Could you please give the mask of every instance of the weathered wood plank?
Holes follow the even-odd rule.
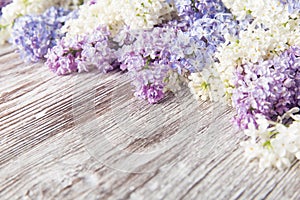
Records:
[[[258,171],[257,165],[245,163],[239,143],[245,137],[233,128],[229,122],[234,113],[225,105],[208,103],[196,103],[186,89],[176,96],[169,96],[167,100],[158,105],[151,106],[134,98],[126,75],[118,71],[108,75],[101,75],[95,72],[58,78],[41,64],[24,64],[11,46],[3,46],[0,51],[0,183],[0,199],[173,199],[300,199],[300,170],[300,163],[295,163],[290,170],[281,172],[274,170]]]

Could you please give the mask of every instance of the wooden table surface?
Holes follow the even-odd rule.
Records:
[[[204,199],[300,199],[300,162],[295,162],[289,170],[279,171],[272,169],[260,171],[255,163],[246,163],[243,154],[243,149],[238,145],[244,138],[243,134],[233,128],[230,122],[234,112],[225,105],[204,102],[197,103],[186,88],[176,96],[169,95],[161,104],[151,106],[133,97],[130,85],[126,74],[119,72],[103,75],[96,72],[59,77],[55,75],[42,64],[25,64],[12,47],[7,45],[0,48],[0,193],[0,199],[114,199],[171,199]]]

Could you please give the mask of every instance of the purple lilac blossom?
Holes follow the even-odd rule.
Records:
[[[44,57],[47,52],[49,48],[53,47],[56,43],[57,39],[60,39],[63,35],[59,31],[62,26],[67,18],[66,16],[71,12],[62,8],[51,7],[47,10],[41,15],[28,15],[20,17],[15,21],[13,28],[12,37],[12,41],[18,48],[22,58],[26,61],[36,62],[44,59]]]
[[[132,84],[135,88],[134,96],[147,100],[149,103],[153,104],[157,103],[162,99],[164,98],[165,94],[163,90],[165,86],[164,77],[165,79],[168,70],[169,70],[168,66],[149,66],[149,69],[147,69],[137,72],[130,72],[130,75],[132,79]]]
[[[187,25],[188,26],[192,26],[194,22],[198,19],[207,18],[214,19],[217,13],[228,13],[228,11],[224,5],[223,4],[221,0],[175,0],[175,6],[177,10],[179,16]]]
[[[299,68],[300,64],[300,48],[294,46],[284,52],[279,56],[273,59],[260,62],[256,64],[248,64],[236,69],[235,82],[235,86],[232,97],[233,104],[237,111],[237,115],[234,120],[241,129],[245,129],[248,127],[248,123],[252,123],[256,125],[255,116],[257,114],[263,114],[268,120],[276,120],[277,116],[280,116],[293,107],[298,107],[300,104],[300,72]]]
[[[121,70],[128,70],[130,76],[132,80],[132,84],[135,88],[135,96],[139,97],[143,99],[147,99],[149,103],[156,103],[164,97],[164,93],[163,90],[166,84],[165,79],[167,76],[169,70],[171,70],[171,55],[175,55],[175,52],[171,52],[172,41],[176,40],[176,34],[172,28],[165,26],[163,27],[156,27],[150,30],[144,30],[132,32],[128,36],[128,32],[121,32],[122,36],[119,35],[118,38],[127,38],[126,41],[130,38],[131,44],[125,41],[125,45],[117,51],[118,60],[121,64],[120,66]],[[179,51],[184,51],[179,46]],[[182,52],[181,56],[184,56]]]
[[[76,62],[75,63],[75,58],[79,56],[82,49],[80,47],[77,42],[70,41],[65,38],[62,38],[53,48],[49,49],[48,48],[48,52],[45,56],[46,60],[45,64],[49,67],[50,70],[59,75],[63,75],[70,74],[70,73],[78,71],[78,66]]]
[[[111,41],[110,36],[111,34],[106,26],[99,26],[92,34],[88,34],[80,37],[64,38],[55,46],[51,49],[49,49],[47,54],[45,57],[47,58],[46,65],[55,73],[59,75],[65,75],[69,74],[73,72],[86,72],[90,71],[96,67],[101,73],[106,73],[114,69],[119,64],[116,62],[115,51],[116,47],[114,42]]]
[[[185,32],[186,38],[189,38],[189,47],[185,47],[185,57],[174,62],[173,68],[180,70],[184,68],[189,70],[191,72],[199,72],[205,67],[209,66],[212,62],[218,62],[214,55],[219,45],[225,42],[225,35],[238,36],[238,33],[246,27],[251,21],[249,17],[242,21],[237,21],[234,17],[221,1],[217,0],[202,0],[198,1],[188,0],[175,0],[175,4],[180,18],[178,24],[184,27],[180,29]],[[181,24],[185,24],[185,27]]]
[[[280,2],[284,5],[288,7],[288,9],[289,13],[294,14],[298,14],[300,11],[300,1],[298,0],[280,0]]]

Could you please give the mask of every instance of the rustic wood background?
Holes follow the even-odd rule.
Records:
[[[234,114],[226,105],[194,102],[187,88],[175,96],[168,96],[166,100],[158,105],[151,106],[134,98],[126,75],[118,71],[108,75],[102,75],[95,72],[83,74],[58,77],[41,64],[25,64],[13,48],[7,45],[0,47],[0,193],[0,199],[135,199],[139,200],[148,199],[263,199],[300,199],[300,163],[296,161],[290,169],[282,172],[272,169],[260,171],[255,163],[246,163],[243,154],[243,149],[239,147],[239,142],[244,139],[243,134],[235,130],[229,121]]]

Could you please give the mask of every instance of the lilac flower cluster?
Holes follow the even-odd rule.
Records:
[[[11,0],[1,0],[0,3],[0,17],[2,14],[2,8],[6,6],[7,5],[13,1]]]
[[[131,1],[117,0],[79,0],[64,2],[40,0],[39,6],[26,0],[17,0],[4,9],[0,29],[0,41],[7,41],[12,32],[11,41],[18,47],[24,60],[35,62],[44,59],[48,68],[58,75],[65,75],[75,72],[88,72],[96,69],[102,73],[106,73],[117,68],[128,72],[134,89],[134,95],[153,104],[160,102],[169,91],[174,92],[180,89],[183,81],[187,81],[190,88],[196,99],[219,101],[227,101],[231,96],[232,104],[236,109],[237,115],[234,120],[250,139],[243,144],[250,159],[259,158],[261,167],[275,166],[280,169],[291,164],[295,158],[300,159],[300,68],[299,24],[300,2],[296,0],[186,0],[135,0]],[[51,8],[41,15],[24,15],[28,13],[40,13],[53,5],[63,5],[71,9],[79,8],[72,12],[59,8]],[[2,0],[0,4],[0,17],[2,7],[13,0]],[[83,1],[85,5],[78,7]]]
[[[126,44],[121,48],[117,52],[118,61],[122,64],[120,66],[121,70],[128,70],[132,80],[132,83],[135,87],[135,96],[148,100],[149,103],[156,103],[164,97],[164,93],[163,90],[166,84],[164,81],[170,68],[170,54],[171,56],[170,47],[171,43],[176,37],[174,30],[166,27],[156,27],[151,30],[132,32],[130,33],[122,31],[120,33],[117,37],[125,39],[121,42]],[[183,50],[179,48],[179,50]]]
[[[228,35],[237,36],[240,30],[244,29],[244,26],[250,23],[250,19],[247,18],[245,21],[239,21],[235,20],[234,16],[227,10],[223,3],[219,0],[203,0],[199,1],[187,0],[176,0],[175,3],[180,18],[179,21],[182,22],[187,23],[185,28],[182,30],[187,33],[191,41],[202,53],[195,52],[193,57],[189,56],[190,63],[192,64],[193,68],[192,72],[198,72],[210,63],[218,60],[214,59],[214,55],[219,45],[225,42],[225,36]],[[205,56],[205,64],[201,62],[203,59]]]
[[[177,10],[179,16],[182,20],[184,22],[189,26],[192,26],[195,21],[199,19],[205,18],[209,18],[211,19],[215,18],[216,14],[219,13],[226,13],[228,12],[226,8],[223,4],[221,0],[175,0],[175,6]]]
[[[177,1],[176,3],[179,18],[164,24],[158,26],[151,30],[133,32],[128,29],[121,30],[120,34],[116,36],[120,46],[124,45],[118,52],[118,60],[121,64],[120,68],[123,70],[128,70],[131,75],[133,83],[135,87],[135,95],[147,100],[151,103],[156,103],[163,97],[168,78],[168,72],[172,70],[183,76],[187,74],[201,71],[203,68],[208,67],[214,62],[214,54],[218,46],[225,41],[224,34],[237,35],[239,28],[239,24],[234,18],[220,1],[212,1],[208,0],[204,1]],[[148,90],[157,90],[155,98],[148,98]]]
[[[62,8],[51,7],[47,10],[41,15],[28,15],[20,17],[15,21],[13,28],[12,37],[12,41],[18,48],[22,57],[25,61],[29,61],[36,62],[43,59],[49,48],[53,47],[56,43],[57,39],[60,39],[63,35],[59,31],[64,23],[68,18],[67,15],[71,12]]]
[[[170,74],[176,73],[181,76],[186,77],[189,73],[200,72],[203,68],[208,67],[215,61],[214,54],[218,46],[225,41],[225,34],[236,35],[239,30],[239,25],[220,0],[203,0],[199,1],[191,0],[176,0],[175,5],[177,9],[177,16],[173,20],[166,23],[160,24],[150,30],[144,30],[136,31],[127,26],[121,29],[117,35],[112,36],[109,32],[107,27],[103,26],[95,30],[93,34],[81,36],[67,37],[60,40],[64,35],[59,32],[60,27],[67,19],[65,11],[52,8],[41,16],[25,16],[17,20],[14,27],[13,40],[20,50],[23,57],[32,61],[37,61],[44,58],[47,58],[46,64],[51,70],[60,75],[69,74],[73,72],[80,72],[89,71],[96,67],[102,72],[107,72],[119,66],[122,70],[128,70],[132,78],[132,83],[135,87],[135,95],[147,100],[151,103],[156,103],[164,97],[166,91],[172,90],[169,86],[168,82],[177,83],[177,74],[172,79]],[[76,18],[76,12],[69,16],[69,18]],[[96,1],[92,0],[87,3],[93,5]]]
[[[212,57],[209,53],[209,49],[207,44],[197,36],[190,36],[190,32],[186,32],[178,31],[176,37],[169,43],[171,44],[169,48],[170,55],[169,60],[172,69],[176,70],[179,74],[183,75],[187,72],[192,73],[200,71],[205,67],[208,67],[212,61]]]
[[[203,0],[199,1],[191,0],[176,0],[175,4],[178,16],[167,23],[158,25],[154,28],[150,30],[133,31],[130,27],[124,27],[117,35],[112,38],[109,32],[102,27],[98,29],[92,34],[68,38],[64,38],[56,44],[59,38],[63,36],[56,30],[60,28],[61,24],[55,24],[56,21],[63,23],[66,20],[59,20],[61,16],[66,15],[52,14],[50,11],[42,16],[25,16],[28,18],[22,18],[17,21],[14,30],[14,41],[20,48],[23,56],[33,61],[43,59],[46,53],[46,64],[51,70],[60,75],[64,75],[74,72],[78,72],[89,71],[94,68],[99,68],[101,72],[106,72],[112,70],[119,64],[122,70],[128,70],[132,78],[132,82],[136,89],[135,95],[147,100],[151,103],[155,103],[164,97],[168,81],[177,82],[177,80],[170,80],[170,72],[185,76],[191,73],[198,72],[215,62],[214,54],[218,46],[225,41],[224,35],[228,34],[236,35],[239,30],[239,25],[220,0]],[[24,37],[23,29],[27,30]],[[90,5],[97,1],[90,1]]]
[[[167,65],[157,65],[151,64],[153,65],[146,66],[145,65],[146,69],[136,72],[130,72],[130,75],[132,79],[132,84],[135,88],[135,92],[134,95],[138,97],[143,99],[148,100],[149,103],[153,104],[158,102],[165,97],[165,93],[164,89],[166,85],[165,78],[167,77],[167,73],[169,69]]]
[[[225,36],[228,35],[233,35],[233,36],[237,35],[241,28],[238,23],[231,14],[227,13],[220,13],[213,18],[203,18],[196,20],[190,30],[190,37],[196,37],[201,40],[205,42],[208,54],[213,55],[216,51],[218,46],[223,43],[225,42]]]
[[[110,38],[110,34],[108,27],[104,26],[99,26],[92,34],[88,34],[79,38],[80,37],[72,38],[62,38],[58,44],[52,48],[48,50],[46,57],[46,65],[54,72],[59,75],[65,75],[69,74],[73,72],[86,72],[90,71],[95,68],[98,68],[100,72],[105,73],[114,69],[118,64],[116,61],[116,54],[115,56],[116,48],[115,44]]]
[[[293,13],[298,14],[300,11],[300,1],[296,0],[280,0],[281,3],[288,6],[288,9],[289,13]]]
[[[238,31],[238,23],[228,11],[220,0],[215,1],[209,0],[193,1],[195,0],[176,0],[175,3],[178,13],[177,17],[167,23],[158,25],[154,28],[150,30],[133,31],[130,27],[125,27],[113,38],[105,28],[98,28],[94,33],[89,35],[64,38],[57,43],[58,39],[64,36],[57,31],[65,20],[60,20],[60,16],[66,16],[64,15],[47,13],[42,16],[28,16],[20,18],[15,24],[13,40],[18,46],[22,53],[23,57],[28,58],[32,61],[36,61],[44,58],[45,54],[47,59],[46,64],[51,70],[60,75],[69,74],[73,72],[78,72],[89,71],[96,67],[102,72],[106,72],[115,68],[119,63],[122,70],[128,70],[132,78],[132,82],[136,89],[135,95],[147,100],[151,103],[155,103],[164,97],[170,76],[170,71],[175,72],[182,76],[201,71],[203,68],[208,67],[215,61],[214,56],[217,46],[226,41],[223,35],[228,34],[236,35]],[[90,5],[97,1],[90,1]],[[177,80],[170,80],[177,83]],[[25,29],[25,34],[21,31]],[[55,23],[57,20],[60,24]],[[113,39],[116,43],[112,42]]]
[[[276,120],[276,117],[282,115],[291,108],[296,107],[300,105],[300,72],[299,68],[300,64],[300,48],[295,46],[294,46],[285,51],[279,56],[271,60],[262,61],[256,64],[250,64],[244,65],[236,70],[235,83],[235,88],[232,97],[233,104],[236,109],[237,113],[235,120],[238,126],[243,129],[248,128],[248,124],[251,123],[257,125],[255,115],[260,113],[270,120]]]

